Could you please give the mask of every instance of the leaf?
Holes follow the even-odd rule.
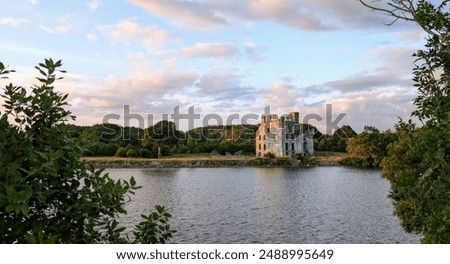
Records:
[[[23,201],[28,201],[31,197],[33,193],[33,190],[30,188],[28,188],[20,192],[20,196]]]
[[[45,204],[47,199],[45,195],[41,193],[41,194],[38,195],[37,198],[40,203]]]
[[[425,172],[422,177],[425,178],[429,177],[433,173],[434,169],[435,168],[431,167],[429,168],[425,171]]]
[[[47,74],[40,68],[36,66],[35,67],[42,75],[47,76]]]
[[[154,219],[152,220],[157,220],[159,218],[159,214],[155,212],[154,211],[151,215],[151,217]]]
[[[165,209],[164,208],[163,206],[157,205],[155,207],[158,213],[161,214],[163,213]]]
[[[91,181],[87,178],[85,178],[84,181],[86,187],[90,188],[91,186]]]
[[[16,211],[17,206],[15,205],[17,204],[9,204],[5,209],[7,213],[9,213],[15,211]]]
[[[38,80],[43,83],[47,83],[47,79],[39,78],[35,78]]]
[[[23,203],[21,207],[21,211],[23,215],[27,217],[29,213],[29,207],[28,203]]]

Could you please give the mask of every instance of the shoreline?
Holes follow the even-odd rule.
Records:
[[[302,163],[302,161],[293,159],[288,157],[284,158],[262,158],[251,156],[201,156],[179,157],[166,157],[157,159],[153,158],[130,158],[108,157],[84,157],[81,159],[98,168],[210,168],[233,167],[303,167],[326,166],[340,166],[339,161],[347,155],[341,153],[337,155],[321,155],[309,157],[307,161]]]

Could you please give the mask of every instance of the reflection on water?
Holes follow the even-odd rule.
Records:
[[[407,234],[402,230],[396,217],[392,215],[392,205],[386,197],[389,191],[389,183],[381,178],[379,171],[358,170],[340,167],[319,167],[315,168],[208,168],[158,169],[111,169],[107,170],[112,178],[127,178],[134,176],[138,184],[142,186],[127,206],[128,215],[121,220],[130,226],[140,221],[140,214],[146,214],[157,204],[166,206],[173,215],[172,225],[178,232],[175,236],[173,243],[419,243],[419,237]]]

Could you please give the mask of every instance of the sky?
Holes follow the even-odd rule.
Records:
[[[171,0],[3,0],[0,12],[0,61],[17,71],[6,80],[0,80],[1,87],[10,82],[28,87],[35,83],[38,72],[33,67],[47,58],[63,61],[64,79],[55,85],[58,91],[69,94],[70,110],[77,116],[76,125],[92,125],[107,121],[123,125],[131,119],[130,124],[147,127],[168,114],[169,120],[176,107],[181,115],[189,113],[189,108],[200,116],[195,122],[195,126],[246,122],[259,123],[254,116],[268,113],[281,115],[295,111],[299,112],[302,121],[308,120],[323,132],[330,130],[329,120],[340,125],[349,125],[359,133],[365,125],[375,126],[381,130],[392,129],[400,117],[407,120],[414,109],[412,101],[416,95],[411,74],[414,64],[413,53],[423,47],[425,35],[415,24],[400,21],[391,26],[386,26],[393,18],[369,10],[356,0],[235,0]],[[179,129],[189,129],[187,122],[181,120]],[[139,123],[136,115],[142,116],[144,121]]]

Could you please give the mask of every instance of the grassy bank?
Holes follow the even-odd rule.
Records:
[[[302,161],[289,158],[276,158],[272,159],[268,158],[257,158],[253,156],[219,156],[197,155],[189,155],[166,157],[157,159],[141,158],[100,157],[86,157],[82,159],[98,167],[127,168],[141,168],[182,167],[268,167],[290,167],[313,166],[339,166],[338,161],[347,156],[345,153],[319,153],[315,156],[307,158]]]
[[[340,166],[339,161],[350,156],[346,153],[338,152],[317,152],[315,156],[311,158],[316,159],[317,165],[322,166]]]

